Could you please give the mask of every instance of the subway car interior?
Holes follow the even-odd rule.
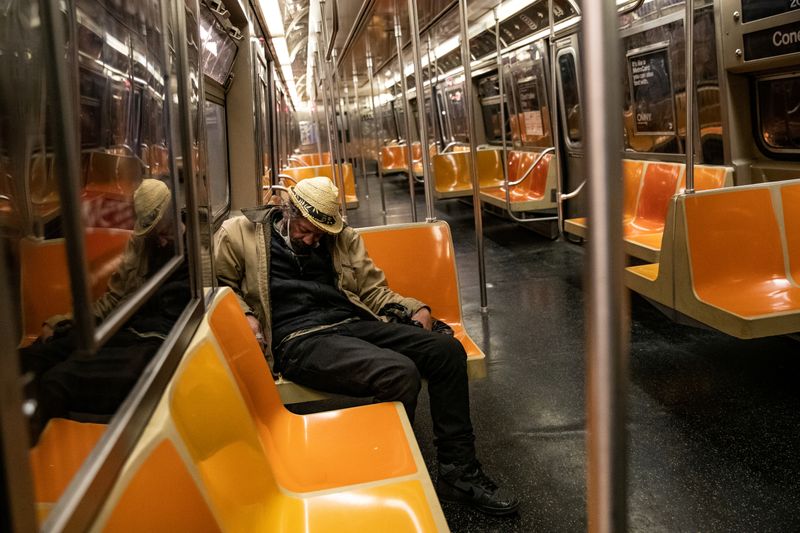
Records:
[[[376,531],[533,532],[800,531],[800,335],[800,2],[783,0],[8,0],[0,3],[0,344],[0,531]],[[332,181],[336,213],[395,293],[422,301],[464,353],[476,453],[487,474],[519,503],[498,517],[440,496],[444,471],[434,443],[441,435],[433,381],[425,376],[415,413],[371,393],[343,395],[288,378],[254,324],[238,289],[226,277],[221,235],[234,223],[281,202],[286,218],[302,189]],[[254,236],[250,270],[259,295],[274,287],[269,268],[254,267],[276,243]],[[361,284],[356,267],[344,265],[340,276]],[[282,303],[278,297],[266,307],[266,323]]]

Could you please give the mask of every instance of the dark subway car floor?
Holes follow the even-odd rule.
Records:
[[[674,323],[635,294],[631,299],[631,332],[628,403],[628,522],[630,531],[668,532],[800,531],[800,396],[796,383],[800,376],[799,343],[781,337],[747,341]],[[450,528],[455,532],[569,532],[586,530],[586,435],[583,271],[585,247],[562,241],[551,241],[514,223],[483,213],[488,305],[488,313],[481,314],[477,254],[471,203],[453,199],[436,202],[436,216],[450,224],[455,245],[464,319],[469,333],[486,354],[488,376],[470,383],[472,417],[480,461],[493,479],[513,490],[522,501],[518,514],[498,519],[455,504],[442,504]],[[359,179],[359,208],[348,211],[349,223],[356,227],[383,224],[378,177],[369,176],[369,199]],[[384,178],[388,223],[411,222],[408,183],[398,174]],[[427,394],[423,387],[414,430],[435,484],[437,473]],[[299,413],[348,405],[341,399],[292,406]],[[419,184],[416,193],[418,220],[425,220],[424,192]]]

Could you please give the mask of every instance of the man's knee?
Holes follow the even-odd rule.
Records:
[[[409,398],[417,396],[421,388],[421,376],[419,371],[414,363],[410,359],[402,358],[389,365],[384,369],[379,378],[374,384],[375,390],[375,396],[385,401],[392,401],[394,400],[405,401]]]
[[[440,358],[444,369],[455,372],[463,370],[466,370],[466,364],[467,354],[462,344],[455,337],[442,334],[436,334],[436,351]]]

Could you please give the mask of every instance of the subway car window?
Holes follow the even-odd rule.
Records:
[[[208,76],[213,80],[223,86],[227,84],[232,67],[237,54],[238,48],[235,41],[228,34],[210,11],[204,6],[201,10],[201,17],[200,32],[202,47],[202,68],[204,75]]]
[[[205,104],[205,121],[208,143],[208,173],[210,180],[209,198],[212,217],[215,220],[226,212],[230,202],[229,197],[230,193],[229,188],[227,130],[225,110],[223,105],[207,100]]]
[[[561,91],[562,103],[562,115],[568,139],[571,143],[579,144],[582,138],[581,123],[580,90],[578,83],[577,72],[574,52],[570,50],[559,54],[558,61],[559,86]]]
[[[520,145],[528,147],[547,147],[552,145],[549,124],[549,112],[546,100],[547,90],[544,65],[544,55],[543,50],[538,44],[516,53],[510,68],[514,98],[514,102],[517,107],[511,118],[512,128],[518,131]]]
[[[631,151],[672,154],[684,153],[686,106],[685,85],[684,31],[682,18],[658,25],[648,22],[643,31],[635,31],[639,24],[654,17],[647,15],[636,15],[623,40],[627,60],[626,65],[624,120],[625,148]],[[694,63],[699,136],[703,162],[722,164],[722,131],[713,6],[705,5],[696,7],[694,30]],[[674,12],[677,8],[669,4],[660,8]],[[652,8],[646,3],[639,11],[643,13]],[[663,43],[657,51],[653,49],[654,43]]]
[[[502,130],[500,110],[499,79],[497,73],[486,77],[478,82],[478,95],[481,105],[484,127],[486,138],[489,143],[500,143],[502,140]],[[506,139],[510,140],[511,135],[508,129],[508,106],[504,106],[504,119],[502,123],[506,125]]]
[[[767,151],[778,153],[796,153],[800,146],[800,76],[795,74],[773,78],[761,79],[756,82],[758,130],[763,144]]]
[[[464,100],[463,81],[455,83],[452,87],[445,88],[445,97],[447,112],[447,120],[450,133],[451,141],[466,142],[469,140],[466,110],[466,106]]]
[[[62,436],[56,430],[44,431],[54,423],[93,423],[95,442],[143,374],[192,298],[181,211],[180,183],[170,157],[180,152],[170,129],[171,97],[174,92],[174,53],[165,58],[165,38],[172,39],[170,51],[177,45],[171,27],[164,28],[161,1],[147,2],[136,13],[112,1],[77,0],[63,17],[68,31],[63,60],[76,69],[68,79],[76,95],[75,124],[68,124],[76,133],[78,176],[80,235],[65,234],[66,204],[61,201],[57,182],[68,178],[64,163],[56,156],[55,113],[64,113],[44,77],[51,67],[45,58],[36,3],[12,4],[1,16],[0,49],[4,50],[1,75],[5,97],[0,98],[0,223],[5,261],[18,312],[18,331],[6,331],[17,345],[32,446],[48,437],[53,450],[50,464],[70,463],[89,453],[80,451],[87,445]],[[87,308],[73,306],[68,260],[69,245],[75,237],[83,240],[90,298]],[[87,353],[81,348],[73,319],[88,315],[105,340]],[[70,476],[52,496],[54,504]],[[37,492],[55,489],[37,484]],[[145,285],[156,283],[145,297]],[[13,85],[14,98],[6,97]]]

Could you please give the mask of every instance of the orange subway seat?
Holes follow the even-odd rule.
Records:
[[[784,226],[786,234],[787,244],[787,253],[790,265],[790,272],[796,284],[800,282],[800,184],[781,186],[781,195]]]
[[[472,179],[470,170],[471,160],[471,155],[469,151],[455,151],[436,155],[432,159],[435,195],[439,198],[448,198],[472,195]],[[477,171],[480,188],[497,186],[502,179],[499,150],[481,150],[476,152],[476,159],[478,167]]]
[[[551,199],[550,190],[555,188],[555,176],[550,165],[553,159],[552,154],[546,154],[536,163],[540,153],[512,151],[509,155],[509,165],[508,176],[509,182],[517,181],[527,173],[527,177],[520,183],[510,187],[508,196],[512,211],[531,211],[555,207],[555,202]],[[501,208],[506,208],[506,188],[503,182],[501,172],[499,181],[496,187],[481,190],[481,200]],[[531,168],[535,162],[535,167]]]
[[[103,528],[104,532],[161,532],[165,533],[186,532],[203,532],[214,533],[222,531],[217,523],[213,513],[171,440],[163,440],[149,452],[143,463],[139,465],[113,509]]]
[[[628,225],[636,215],[636,211],[642,179],[642,172],[646,163],[640,161],[625,159],[622,160],[623,209],[623,224]],[[588,225],[586,217],[581,217],[566,220],[564,229],[568,233],[573,234],[582,238],[586,238]]]
[[[467,352],[469,377],[482,377],[486,375],[484,354],[467,333],[463,322],[454,250],[449,227],[444,221],[384,227],[363,228],[358,231],[363,238],[369,254],[374,263],[383,270],[389,286],[398,293],[418,299],[431,307],[432,314],[452,327],[456,337],[462,344]]]
[[[269,531],[278,533],[300,531],[332,531],[344,528],[355,531],[433,531],[446,528],[441,511],[429,495],[433,491],[428,479],[427,486],[417,479],[360,485],[355,488],[326,491],[320,494],[293,494],[281,485],[274,471],[274,459],[265,455],[250,413],[228,371],[209,340],[203,338],[186,356],[185,362],[176,374],[170,396],[170,410],[173,422],[196,468],[223,531]]]
[[[332,181],[338,184],[338,180],[334,174],[334,169],[333,165],[320,165],[316,166],[296,167],[284,168],[282,172],[297,181],[313,177],[322,176],[328,177]],[[346,163],[341,166],[343,173],[345,188],[346,203],[348,208],[355,208],[359,205],[355,187],[355,180],[352,163]]]
[[[297,154],[297,156],[302,162],[308,166],[330,165],[331,161],[330,152],[325,152],[323,153],[319,153]]]
[[[28,345],[40,335],[42,323],[51,316],[68,313],[72,310],[71,288],[67,264],[64,239],[56,239],[43,241],[24,237],[20,242],[20,276],[23,328],[22,346]],[[103,228],[86,228],[85,241],[90,278],[91,297],[94,301],[104,294],[107,288],[108,280],[118,266],[122,253],[130,238],[131,232],[126,230]]]
[[[731,170],[727,167],[707,166],[702,166],[696,165],[694,168],[694,185],[695,191],[699,191],[723,188],[727,186],[732,186]],[[684,192],[686,185],[686,176],[684,172],[681,177],[679,188],[679,192]]]
[[[387,172],[405,171],[408,167],[408,149],[406,145],[391,145],[380,148],[379,155],[379,159],[382,171]]]
[[[232,291],[215,303],[209,317],[209,324],[232,370],[271,462],[277,482],[288,490],[302,492],[321,490],[414,474],[417,470],[395,403],[385,403],[331,412],[306,415],[296,415],[286,410],[282,403],[266,362]]]
[[[87,162],[85,192],[113,194],[132,199],[132,195],[141,182],[142,178],[142,167],[141,162],[137,157],[95,151],[89,153]]]
[[[694,291],[700,301],[741,317],[754,318],[765,315],[800,310],[800,288],[793,284],[786,274],[779,224],[775,217],[769,188],[739,189],[732,194],[690,195],[685,198],[685,214],[689,260]]]
[[[34,483],[35,501],[38,505],[56,503],[104,433],[107,427],[103,424],[83,423],[65,419],[56,418],[50,420],[42,433],[38,442],[29,452],[31,470]],[[49,506],[44,506],[44,510],[49,510]]]

